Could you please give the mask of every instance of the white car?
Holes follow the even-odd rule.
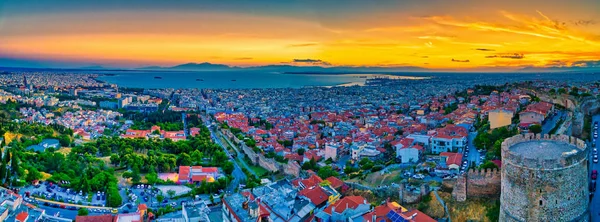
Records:
[[[598,156],[596,153],[593,157],[593,161],[594,163],[598,163]]]

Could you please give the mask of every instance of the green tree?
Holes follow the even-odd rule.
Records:
[[[87,216],[89,214],[89,210],[87,208],[83,207],[79,209],[77,215],[80,216]]]
[[[162,203],[163,199],[164,201],[164,196],[159,194],[160,195],[156,195],[158,196],[156,197],[158,202],[161,203]]]
[[[41,178],[41,174],[36,168],[32,167],[31,166],[28,170],[28,173],[26,177],[26,181],[29,182],[40,179]]]
[[[336,171],[330,166],[324,166],[319,169],[317,173],[318,176],[324,179],[329,177],[332,176],[337,177],[339,175],[337,171]]]
[[[222,168],[225,173],[225,174],[230,175],[231,175],[234,169],[234,164],[230,161],[225,162],[222,166]]]
[[[150,172],[145,176],[145,177],[149,185],[150,184],[154,184],[158,182],[159,178],[158,179],[158,174],[154,171]]]
[[[558,91],[559,94],[564,94],[568,91],[564,88],[559,88]]]
[[[169,190],[168,189],[167,194],[170,198],[173,198],[175,196],[176,192],[173,190]]]
[[[529,132],[533,133],[538,134],[542,132],[542,126],[538,124],[534,124],[534,125],[529,126]]]
[[[6,163],[2,161],[2,163],[0,165],[0,182],[3,182],[6,177],[7,173]]]
[[[299,148],[297,151],[298,155],[302,156],[303,154],[304,156],[305,150],[304,148],[303,148]]]

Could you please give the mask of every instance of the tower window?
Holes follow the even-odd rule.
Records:
[[[542,200],[540,200],[539,203],[540,206],[544,205],[543,204]]]

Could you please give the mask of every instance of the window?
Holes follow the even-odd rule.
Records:
[[[539,203],[540,206],[544,205],[543,204],[542,200],[540,200]]]

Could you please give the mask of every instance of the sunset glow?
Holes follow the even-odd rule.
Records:
[[[94,4],[81,3],[84,9],[36,11],[20,13],[29,6],[9,1],[0,5],[0,58],[31,60],[68,61],[74,64],[96,64],[118,67],[136,67],[150,65],[173,65],[191,62],[207,62],[241,66],[277,64],[294,64],[293,59],[313,59],[324,61],[313,65],[336,66],[416,66],[428,68],[472,68],[509,67],[585,66],[590,62],[600,60],[600,4],[596,1],[583,1],[567,5],[563,3],[549,4],[545,1],[535,1],[491,4],[477,1],[462,5],[441,1],[422,3],[418,1],[406,1],[401,4],[395,2],[361,8],[367,1],[338,6],[310,1],[298,8],[292,4],[278,4],[275,10],[245,10],[238,8],[211,10],[198,7],[188,9],[176,8],[159,9],[155,7],[141,9],[131,5],[108,9],[100,8],[90,11]],[[270,5],[260,0],[255,7]]]

